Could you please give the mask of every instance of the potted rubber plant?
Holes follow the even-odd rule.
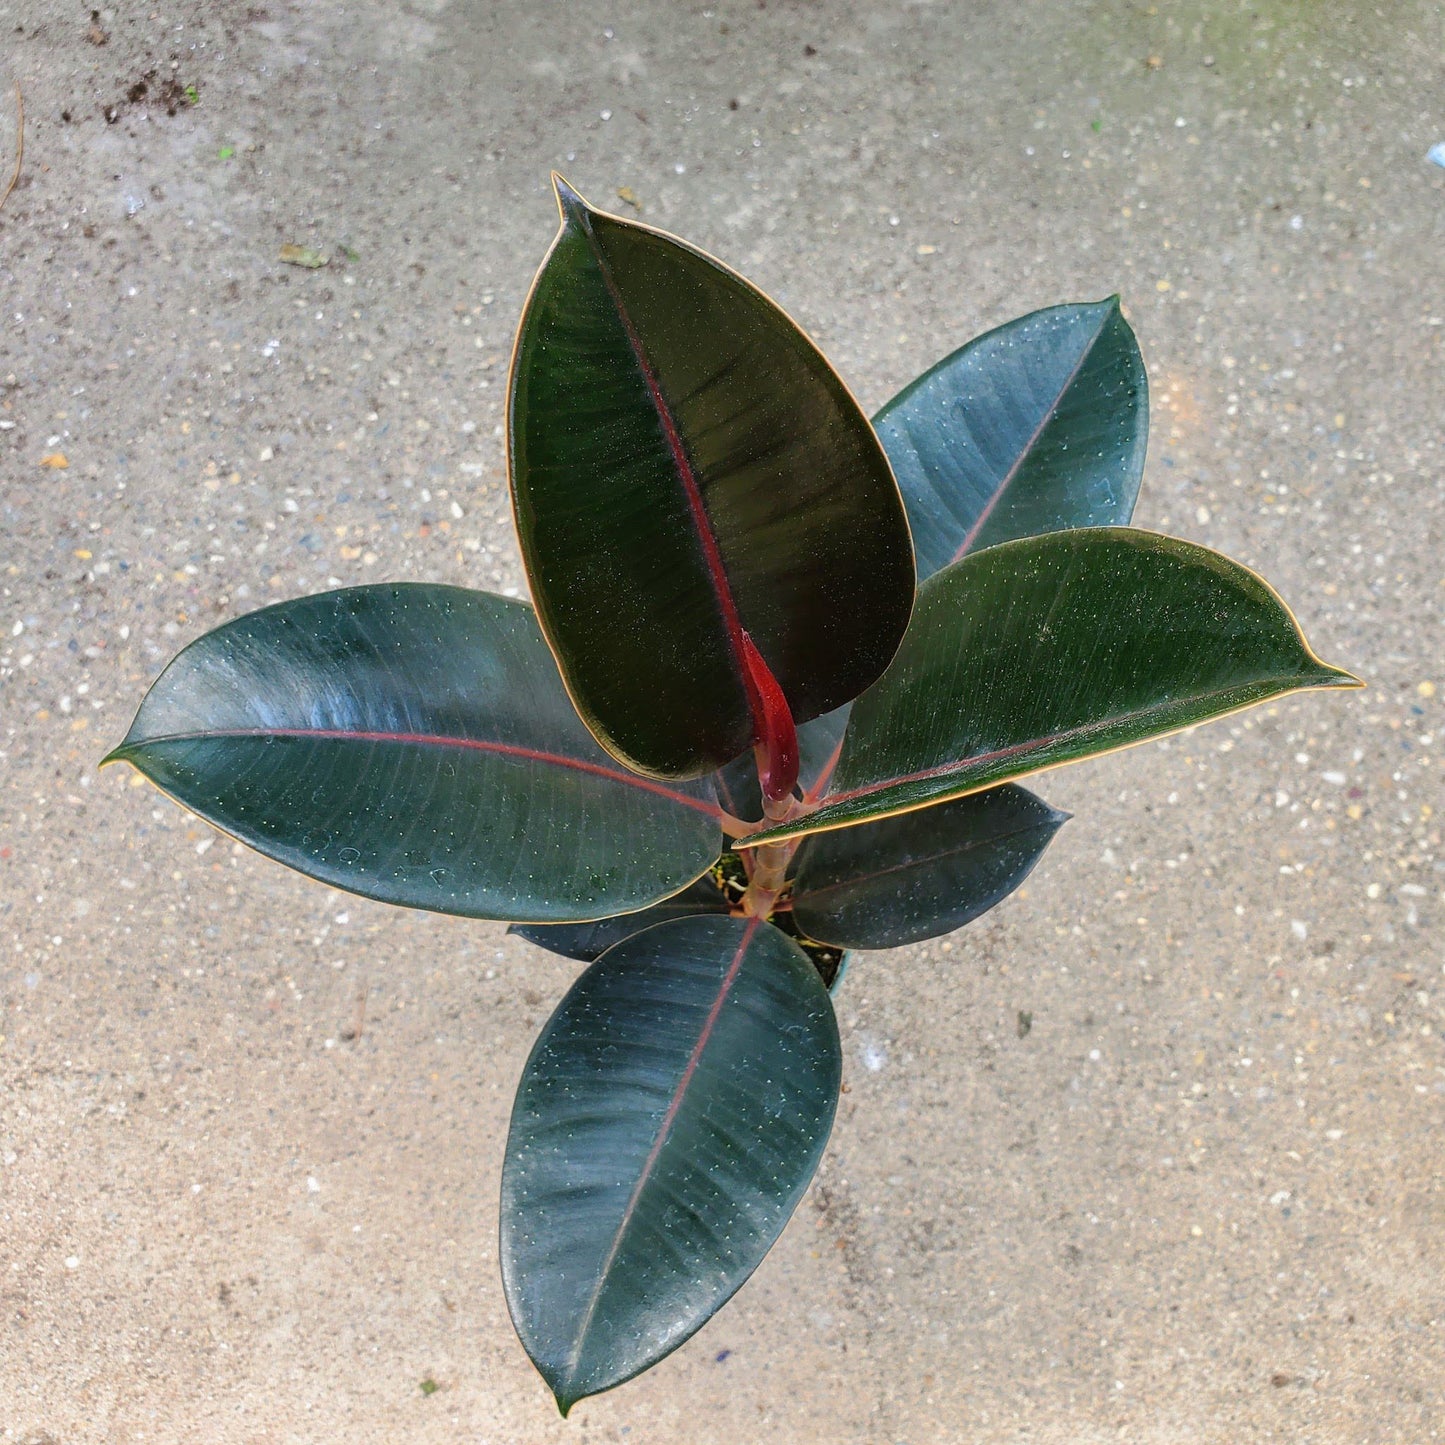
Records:
[[[231,621],[187,645],[157,679],[113,753],[225,833],[325,883],[392,904],[509,922],[529,941],[587,964],[542,1031],[519,1080],[502,1173],[502,1273],[515,1328],[562,1409],[642,1372],[701,1328],[757,1267],[808,1186],[827,1140],[841,1081],[839,1036],[829,991],[849,950],[890,948],[961,928],[1019,886],[1065,818],[1017,779],[1175,731],[1299,689],[1356,685],[1313,654],[1281,599],[1256,574],[1204,547],[1128,527],[1142,474],[1148,421],[1146,371],[1116,299],[1038,311],[969,342],[868,418],[818,350],[777,305],[720,262],[669,234],[597,211],[555,176],[562,221],[521,315],[510,380],[507,433],[514,516],[533,601],[401,581],[293,599]]]

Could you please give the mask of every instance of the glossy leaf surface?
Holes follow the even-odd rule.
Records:
[[[185,806],[269,856],[327,883],[385,902],[479,917],[526,920],[586,919],[648,904],[685,886],[718,857],[721,839],[716,803],[709,784],[664,785],[630,774],[600,750],[577,718],[527,604],[452,587],[396,585],[353,588],[279,604],[228,623],[182,650],[149,692],[127,737],[111,757],[129,761]]]
[[[1137,530],[1108,528],[1056,533],[1004,544],[972,554],[924,582],[904,645],[883,679],[854,703],[831,793],[817,812],[783,826],[759,831],[735,846],[846,825],[941,802],[1028,773],[1138,743],[1300,688],[1355,685],[1355,680],[1315,658],[1281,600],[1256,575],[1216,553],[1187,542]]]
[[[812,1177],[828,1135],[839,1089],[841,1061],[836,1023],[825,988],[801,950],[770,925],[756,920],[695,917],[662,924],[610,949],[582,975],[549,1021],[526,1064],[514,1107],[502,1178],[502,1265],[506,1296],[520,1338],[565,1412],[576,1400],[626,1381],[676,1348],[713,1315],[752,1273],[782,1229]]]
[[[728,915],[729,905],[710,878],[705,876],[681,892],[646,909],[589,922],[560,924],[515,924],[507,931],[554,953],[585,962],[592,962],[614,945],[656,924],[679,918],[703,915]]]
[[[1132,518],[1145,458],[1148,423],[1147,380],[1135,338],[1119,311],[1117,297],[1102,302],[1054,307],[1022,317],[971,341],[921,376],[873,418],[904,496],[914,540],[920,580],[969,551],[1020,537],[1079,527],[1127,524]],[[823,795],[831,779],[848,714],[846,707],[799,728],[802,792],[812,802]],[[763,815],[750,757],[725,769],[718,782],[720,800],[733,815],[750,821]],[[746,800],[742,812],[726,796]]]
[[[719,768],[754,744],[772,714],[770,680],[775,680],[796,723],[827,713],[857,694],[883,672],[906,626],[914,591],[912,552],[903,505],[877,437],[845,387],[805,335],[771,301],[721,264],[673,237],[593,210],[558,180],[563,220],[523,315],[512,372],[509,430],[513,500],[520,542],[539,616],[580,713],[609,752],[653,777],[689,777]]]
[[[805,838],[797,855],[792,911],[799,928],[810,938],[848,948],[890,948],[951,933],[993,907],[1023,882],[1066,817],[1020,786],[1007,784],[943,804]]]
[[[1114,298],[1095,303],[1057,306],[1016,319],[968,343],[908,386],[875,416],[874,423],[905,497],[921,580],[969,552],[1006,541],[1069,528],[1128,524],[1143,472],[1148,426],[1147,379],[1137,343]]]

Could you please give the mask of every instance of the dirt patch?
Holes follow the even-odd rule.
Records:
[[[183,109],[199,103],[199,93],[196,87],[181,80],[178,73],[174,72],[161,76],[155,68],[150,68],[127,86],[122,98],[106,106],[103,111],[107,124],[116,124],[130,107],[143,106],[152,111],[162,109],[169,116],[175,116]]]

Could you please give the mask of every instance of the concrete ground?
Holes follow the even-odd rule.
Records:
[[[1445,1435],[1445,995],[1441,847],[1445,174],[1423,156],[1445,133],[1445,18],[1426,0],[1157,0],[889,0],[408,1],[154,0],[143,6],[3,0],[0,63],[25,98],[25,161],[0,226],[0,1440],[42,1445],[129,1442],[963,1442],[1384,1445]],[[496,1268],[498,1174],[510,1096],[531,1039],[575,970],[485,924],[411,914],[334,893],[229,844],[121,768],[95,771],[164,660],[203,629],[267,601],[343,583],[406,578],[521,589],[498,438],[511,329],[554,224],[551,166],[600,204],[625,204],[734,262],[793,310],[871,407],[965,337],[1036,306],[1121,291],[1149,362],[1156,418],[1139,520],[1257,564],[1293,604],[1318,651],[1369,680],[1366,693],[1305,696],[1045,779],[1040,791],[1076,815],[1022,892],[954,940],[862,958],[840,997],[849,1087],[819,1180],[779,1246],[730,1308],[649,1376],[559,1418],[509,1327]],[[0,187],[16,142],[9,84],[0,89]],[[318,271],[280,264],[287,242],[328,255]]]

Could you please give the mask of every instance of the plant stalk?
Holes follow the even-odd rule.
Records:
[[[741,900],[741,909],[745,916],[763,918],[770,916],[785,885],[787,868],[796,845],[791,841],[760,845],[751,851],[752,871],[748,886]]]
[[[769,918],[786,884],[787,868],[798,846],[798,840],[785,840],[748,850],[750,859],[749,884],[739,904],[745,917]],[[765,800],[764,810],[769,823],[784,822],[804,809],[798,797],[790,796],[778,803]]]

